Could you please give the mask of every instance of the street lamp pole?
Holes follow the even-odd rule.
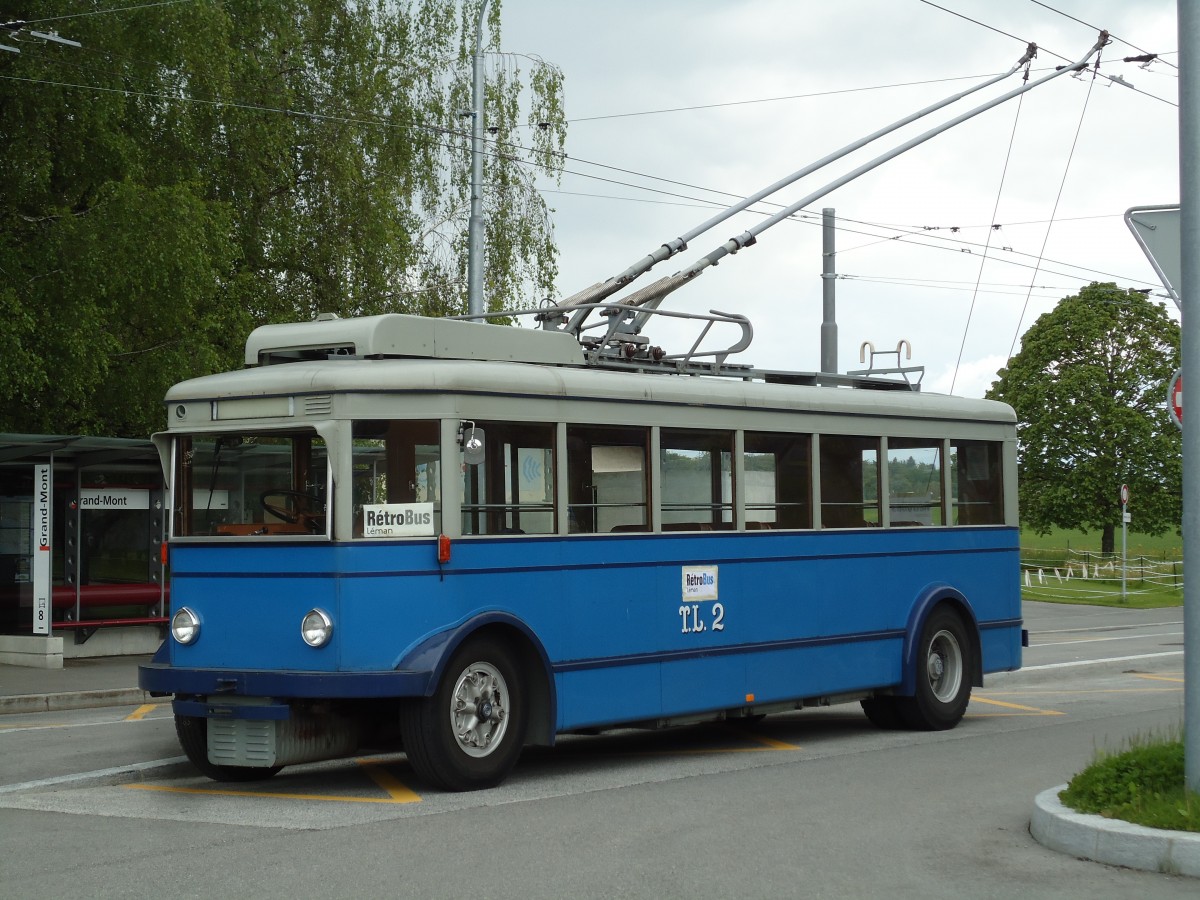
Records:
[[[472,117],[471,207],[468,231],[468,314],[478,316],[484,314],[483,290],[484,234],[482,204],[484,106],[485,85],[482,46],[482,36],[488,0],[483,0],[480,7],[476,29],[473,63]]]

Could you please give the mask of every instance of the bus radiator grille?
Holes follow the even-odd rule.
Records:
[[[353,721],[342,717],[327,714],[296,717],[286,720],[229,719],[212,718],[208,719],[208,757],[213,764],[249,767],[283,766],[334,758],[353,753],[359,743],[359,729]]]

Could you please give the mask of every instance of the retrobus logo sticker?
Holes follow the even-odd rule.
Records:
[[[434,503],[407,503],[405,504],[371,504],[363,506],[363,537],[373,537],[434,536]]]
[[[682,570],[682,600],[686,602],[707,601],[714,601],[718,599],[718,566],[684,566]]]

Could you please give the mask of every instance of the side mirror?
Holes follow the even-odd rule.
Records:
[[[483,429],[477,427],[473,421],[465,421],[460,424],[459,436],[459,442],[464,454],[464,462],[468,465],[475,466],[481,464],[485,457],[485,435]]]

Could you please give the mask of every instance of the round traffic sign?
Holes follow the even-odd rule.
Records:
[[[1130,497],[1130,491],[1127,484],[1122,484],[1120,488],[1120,502],[1123,507],[1128,504]]]

